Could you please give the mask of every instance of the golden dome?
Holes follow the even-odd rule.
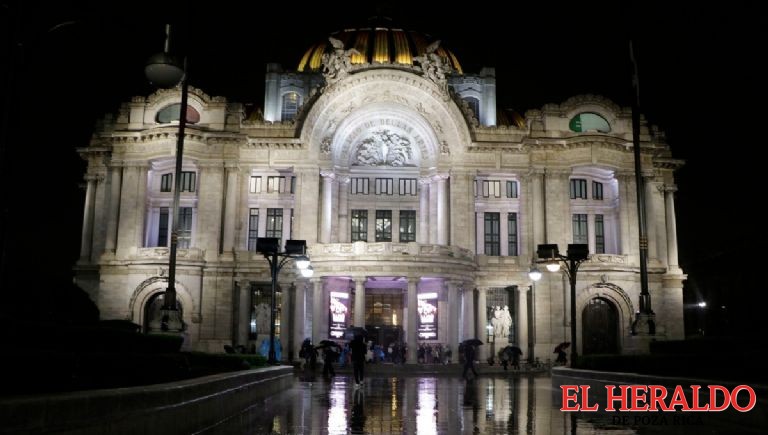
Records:
[[[418,32],[378,27],[373,28],[348,29],[329,35],[343,42],[345,48],[354,48],[361,54],[353,54],[351,58],[352,64],[373,64],[413,65],[413,58],[424,53],[426,49],[434,40],[426,35]],[[324,53],[334,51],[331,43],[326,40],[311,47],[305,52],[297,68],[299,72],[310,71],[314,72],[322,69],[321,58]],[[446,63],[458,74],[464,74],[461,66],[455,55],[449,50],[439,46],[435,53],[442,57]]]

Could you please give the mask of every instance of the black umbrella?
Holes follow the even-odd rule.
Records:
[[[562,351],[570,346],[570,342],[563,342],[556,346],[556,347],[553,353],[556,353]]]
[[[483,342],[480,340],[476,338],[472,338],[464,341],[463,343],[467,345],[483,345]]]
[[[517,355],[521,355],[523,354],[522,350],[518,347],[513,345],[509,345],[502,349],[503,352],[507,352],[511,356]]]
[[[335,347],[341,349],[341,346],[337,343],[331,340],[322,340],[318,343],[320,344],[314,348],[317,349],[322,349],[330,347]]]

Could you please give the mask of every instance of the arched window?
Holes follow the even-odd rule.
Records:
[[[479,120],[480,116],[479,111],[479,103],[480,105],[479,99],[472,97],[463,97],[464,101],[466,101],[473,112],[476,118]]]
[[[179,120],[180,106],[179,102],[165,107],[158,112],[156,118],[156,122],[161,123],[168,123]],[[190,124],[197,124],[200,120],[200,114],[194,107],[187,105],[187,111],[186,122]]]
[[[611,128],[608,122],[601,116],[595,113],[583,112],[573,117],[568,125],[572,132],[596,132],[607,133],[611,131]]]
[[[282,98],[282,104],[281,121],[287,121],[295,119],[299,108],[301,104],[301,98],[299,94],[295,92],[289,92],[284,94]]]

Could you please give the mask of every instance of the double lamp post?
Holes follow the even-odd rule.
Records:
[[[270,335],[268,359],[268,364],[277,364],[275,349],[275,318],[277,309],[276,305],[277,283],[277,278],[280,271],[285,264],[291,259],[295,260],[297,268],[301,271],[301,275],[305,278],[309,278],[313,276],[313,270],[310,264],[310,260],[306,253],[306,240],[287,240],[285,246],[285,250],[280,253],[279,246],[280,238],[268,237],[257,239],[256,251],[264,255],[268,261],[270,268],[271,284]]]
[[[537,249],[538,263],[545,264],[546,269],[551,272],[558,272],[562,265],[569,279],[570,289],[570,305],[571,365],[573,365],[577,357],[576,305],[576,291],[577,273],[580,265],[589,258],[588,244],[569,244],[566,255],[560,255],[557,244],[540,244]],[[541,274],[534,265],[529,273],[532,280],[537,281],[541,278]]]

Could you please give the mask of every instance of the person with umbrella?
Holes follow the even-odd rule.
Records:
[[[323,376],[328,379],[335,376],[335,371],[333,365],[334,361],[338,360],[341,348],[338,344],[330,340],[321,340],[319,345],[314,349],[318,350],[322,348],[324,356]]]
[[[474,364],[476,352],[476,346],[481,345],[483,342],[475,338],[476,339],[471,339],[465,340],[463,350],[464,348],[464,362],[463,377],[468,380],[467,374],[470,369],[474,375],[473,379],[477,377],[478,375],[475,369]]]
[[[499,351],[499,357],[502,363],[504,370],[507,371],[509,363],[511,361],[513,369],[521,370],[519,364],[522,351],[518,346],[510,345],[505,347]]]
[[[558,363],[562,363],[563,365],[567,364],[567,359],[565,349],[569,347],[570,346],[570,342],[563,342],[556,346],[553,353],[557,353],[559,355],[558,356],[555,362]]]
[[[350,344],[351,355],[355,384],[355,388],[362,386],[364,375],[364,369],[366,353],[367,349],[362,334],[356,334]]]

